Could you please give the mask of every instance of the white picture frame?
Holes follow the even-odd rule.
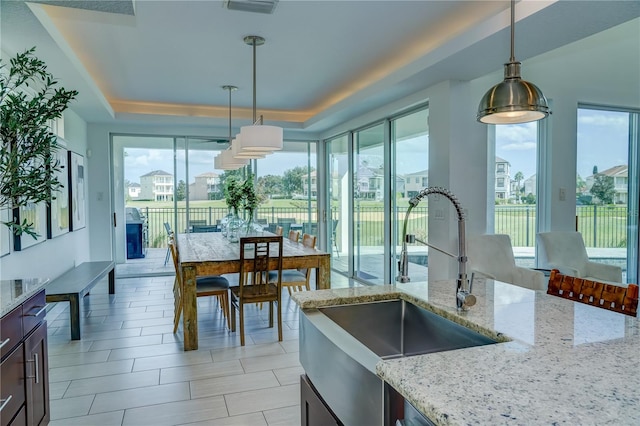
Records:
[[[63,187],[52,195],[52,200],[48,207],[47,228],[47,237],[51,239],[69,232],[70,228],[70,212],[69,185],[68,154],[66,149],[60,149],[55,153],[61,169],[55,173],[56,177]]]
[[[7,223],[11,221],[11,210],[8,208],[1,208],[0,211],[0,230],[0,257],[10,254],[11,250],[11,230],[3,223]]]
[[[37,234],[36,238],[28,234],[24,233],[21,235],[14,235],[14,251],[21,251],[27,248],[46,241],[47,235],[47,209],[45,201],[38,203],[29,203],[25,206],[13,209],[15,223],[21,223],[25,220],[29,223],[31,223],[33,231]]]
[[[72,151],[68,151],[69,195],[69,213],[70,217],[69,224],[71,232],[84,228],[86,224],[85,195],[85,176],[86,176],[83,156]]]

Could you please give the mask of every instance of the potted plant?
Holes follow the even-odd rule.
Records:
[[[248,217],[246,229],[247,233],[249,233],[251,229],[252,222],[254,218],[255,212],[260,202],[260,198],[256,192],[254,184],[254,179],[252,174],[249,175],[242,184],[243,204],[244,209],[247,211]]]
[[[48,71],[45,63],[34,55],[35,47],[13,57],[7,66],[0,61],[0,209],[7,208],[14,209],[14,220],[2,223],[10,228],[15,235],[27,234],[37,238],[33,225],[26,220],[16,221],[18,209],[32,203],[49,202],[62,187],[55,174],[62,169],[54,154],[58,151],[57,138],[51,131],[49,125],[51,121],[61,117],[63,112],[77,95],[77,91],[56,87],[58,83]]]

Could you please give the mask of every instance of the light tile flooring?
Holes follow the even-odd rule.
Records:
[[[91,426],[100,425],[300,425],[299,377],[303,372],[298,359],[298,309],[285,290],[283,301],[283,342],[277,342],[277,328],[268,329],[268,309],[246,309],[246,347],[240,346],[238,333],[228,332],[215,297],[198,298],[199,347],[197,351],[183,352],[181,328],[173,335],[173,276],[139,278],[116,278],[116,295],[108,295],[106,280],[98,284],[84,300],[82,312],[82,341],[70,341],[69,303],[50,304],[47,315],[49,338],[49,365],[51,412],[50,426],[75,425]],[[333,287],[350,285],[337,274],[332,280]]]

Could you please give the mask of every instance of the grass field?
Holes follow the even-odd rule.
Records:
[[[617,248],[626,246],[627,211],[626,207],[616,206],[577,206],[578,230],[582,233],[587,247]],[[531,205],[495,206],[495,233],[509,234],[514,247],[533,247],[535,243],[536,205]],[[382,203],[378,201],[358,201],[354,215],[356,222],[354,239],[362,246],[377,246],[384,245],[384,213]],[[316,217],[316,202],[311,202],[311,213],[306,200],[277,199],[261,204],[256,217],[274,224],[278,218],[295,218],[297,223],[314,222]],[[173,225],[173,202],[130,201],[127,206],[140,208],[148,217],[150,244],[153,248],[166,246],[166,234],[163,223],[168,222]],[[189,206],[190,222],[196,220],[206,224],[216,224],[217,220],[224,218],[228,213],[224,199],[215,201],[190,201]],[[416,206],[409,221],[408,231],[421,239],[427,239],[428,206]],[[178,232],[183,232],[186,228],[186,202],[178,202]],[[398,227],[400,227],[408,204],[404,199],[398,213]],[[339,220],[337,207],[332,212],[333,220]],[[342,227],[338,227],[339,234]],[[338,233],[338,240],[342,239]]]

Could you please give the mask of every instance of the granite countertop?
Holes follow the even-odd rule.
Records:
[[[50,280],[46,278],[28,278],[26,279],[0,280],[0,316],[3,316],[8,313],[44,287]]]
[[[293,297],[302,309],[332,305],[398,298],[407,299],[501,341],[497,344],[382,361],[376,365],[376,373],[436,424],[447,425],[472,424],[640,424],[640,326],[637,318],[628,316],[492,280],[475,280],[473,292],[479,302],[467,312],[457,313],[455,307],[455,283],[447,281],[338,289],[294,293]]]

